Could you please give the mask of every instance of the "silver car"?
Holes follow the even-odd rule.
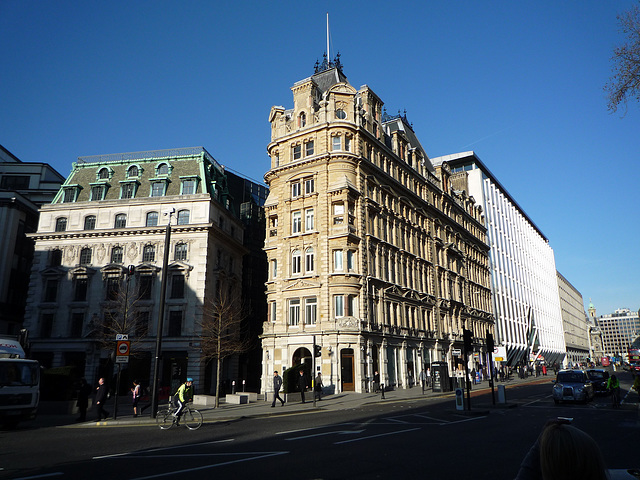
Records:
[[[593,385],[590,381],[585,371],[581,370],[562,370],[558,372],[552,391],[553,400],[557,404],[562,401],[587,402],[593,399],[594,395],[594,390]]]

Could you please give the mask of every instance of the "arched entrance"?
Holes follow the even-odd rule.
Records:
[[[342,349],[340,355],[341,371],[341,375],[342,391],[355,391],[354,368],[354,350],[350,348]]]
[[[303,363],[306,361],[310,362],[312,357],[310,350],[304,347],[299,347],[301,348],[296,349],[292,357],[292,366],[298,365]]]

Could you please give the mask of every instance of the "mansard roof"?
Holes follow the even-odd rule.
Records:
[[[181,178],[197,178],[199,181],[196,193],[206,193],[214,195],[217,188],[220,193],[226,193],[226,174],[223,167],[202,147],[189,147],[184,148],[113,154],[80,157],[73,165],[73,170],[61,188],[74,186],[78,188],[77,202],[90,201],[91,186],[103,184],[108,186],[104,200],[120,200],[120,185],[128,182],[137,183],[145,192],[144,196],[148,196],[147,191],[153,181],[166,182],[166,191],[164,196],[181,195]],[[129,174],[129,168],[136,166],[139,174],[133,176]],[[159,173],[158,167],[167,164],[167,173]],[[64,200],[60,192],[52,203],[58,203]],[[104,176],[99,175],[104,169]]]

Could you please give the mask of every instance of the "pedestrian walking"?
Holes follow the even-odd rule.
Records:
[[[133,381],[133,386],[131,389],[132,395],[132,399],[133,413],[134,411],[133,417],[137,417],[138,415],[138,405],[141,395],[141,389],[140,384],[137,379]]]
[[[82,422],[86,421],[86,416],[88,405],[88,399],[91,393],[91,388],[88,384],[85,378],[81,378],[81,384],[78,391],[77,398],[77,405],[79,412],[79,417],[76,421]]]
[[[96,390],[95,397],[95,401],[97,412],[97,421],[101,421],[102,419],[106,419],[110,414],[105,410],[104,405],[107,399],[108,394],[108,390],[104,377],[101,377],[98,382],[99,384]]]
[[[314,382],[314,401],[317,397],[317,400],[321,400],[323,384],[322,381],[322,377],[320,372],[318,372]]]
[[[298,385],[300,390],[301,396],[301,403],[305,404],[305,392],[307,385],[303,370],[299,371]]]
[[[380,376],[378,371],[375,371],[373,378],[373,387],[374,393],[378,393],[380,386]]]
[[[424,393],[426,387],[427,377],[426,373],[423,369],[420,374],[420,380],[422,389],[422,393]]]
[[[271,407],[275,407],[275,403],[278,399],[281,403],[283,407],[285,403],[285,401],[279,396],[279,392],[282,387],[283,382],[282,377],[279,376],[278,371],[274,371],[274,378],[273,382],[274,390],[274,394],[273,401]]]
[[[431,387],[431,372],[430,367],[428,367],[426,372],[427,378],[427,386],[430,387]]]

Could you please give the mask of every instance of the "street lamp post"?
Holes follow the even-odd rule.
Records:
[[[168,267],[171,227],[171,216],[176,210],[172,208],[164,215],[168,215],[168,220],[165,233],[164,250],[160,296],[159,310],[157,327],[154,371],[152,389],[152,402],[151,406],[152,410],[152,418],[156,418],[158,406],[158,378],[159,374],[161,349],[163,330],[166,292],[168,273]]]

